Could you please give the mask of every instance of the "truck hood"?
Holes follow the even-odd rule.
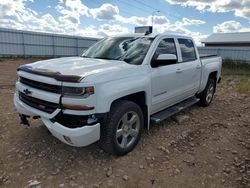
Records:
[[[40,61],[22,66],[17,70],[20,70],[36,74],[44,75],[45,76],[54,77],[56,80],[74,82],[80,82],[82,79],[91,75],[112,73],[115,72],[119,72],[122,70],[127,70],[126,73],[130,72],[126,69],[132,69],[138,66],[134,65],[130,65],[123,61],[113,60],[108,60],[91,58],[75,57],[67,57],[65,58],[59,58],[47,60]],[[120,77],[124,74],[120,74],[119,78]]]

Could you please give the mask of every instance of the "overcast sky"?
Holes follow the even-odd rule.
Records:
[[[133,32],[135,26],[146,25],[151,25],[152,15],[154,15],[154,28],[156,33],[168,32],[169,33],[182,34],[194,37],[196,42],[214,32],[239,32],[250,31],[250,0],[91,0],[6,0],[0,0],[0,27],[7,28],[11,28],[24,30],[41,31],[83,36],[100,37],[122,33]]]

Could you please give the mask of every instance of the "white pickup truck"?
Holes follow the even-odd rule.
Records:
[[[40,61],[30,64],[23,65],[18,68],[18,80],[16,84],[16,92],[14,96],[14,103],[21,119],[22,124],[29,124],[28,117],[39,118],[53,135],[64,143],[78,147],[85,146],[98,141],[99,145],[106,151],[115,155],[123,155],[131,151],[137,144],[141,136],[143,129],[149,129],[152,124],[160,122],[183,109],[198,102],[202,106],[207,106],[211,103],[216,89],[216,85],[220,81],[222,61],[220,57],[212,56],[200,57],[192,39],[187,37],[163,34],[130,34],[105,38],[94,44],[79,57],[66,57]]]

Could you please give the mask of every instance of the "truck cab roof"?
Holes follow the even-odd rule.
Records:
[[[150,38],[163,37],[165,36],[166,37],[179,38],[192,39],[193,41],[192,37],[190,37],[183,35],[174,35],[166,33],[157,34],[155,33],[151,33],[146,35],[145,33],[130,33],[132,34],[127,34],[113,35],[109,37],[143,37]]]

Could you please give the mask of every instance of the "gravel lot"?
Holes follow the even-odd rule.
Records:
[[[45,127],[40,120],[31,120],[31,128],[25,129],[19,125],[19,120],[12,101],[16,76],[16,68],[21,64],[35,61],[35,59],[18,59],[0,61],[0,115],[1,119],[0,128],[0,187],[95,187],[167,187],[172,188],[213,187],[224,188],[237,187],[250,187],[250,96],[237,93],[235,86],[238,78],[226,77],[219,86],[213,102],[209,107],[205,108],[194,106],[172,118],[152,128],[149,132],[145,131],[139,144],[134,151],[123,157],[115,157],[105,153],[94,144],[84,148],[75,148],[65,145],[49,134]]]

